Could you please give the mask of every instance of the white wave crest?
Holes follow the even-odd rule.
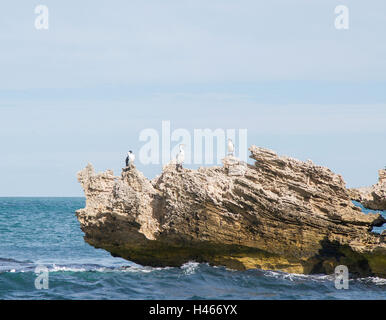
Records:
[[[181,266],[180,269],[184,271],[182,272],[186,275],[188,275],[195,274],[195,273],[199,266],[199,263],[194,261],[189,261]]]
[[[331,275],[324,275],[320,274],[312,275],[302,274],[292,273],[288,273],[277,271],[273,271],[269,270],[267,271],[263,271],[264,275],[266,276],[275,278],[280,279],[284,279],[292,281],[306,280],[317,281],[323,281],[327,280],[328,281],[333,281],[335,276]]]
[[[362,278],[358,279],[358,281],[366,283],[370,283],[374,284],[378,286],[386,286],[386,280],[385,278],[373,277],[369,277],[365,278]]]

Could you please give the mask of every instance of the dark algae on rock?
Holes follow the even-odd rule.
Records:
[[[129,168],[124,168],[120,177],[116,177],[111,170],[96,174],[91,164],[79,172],[78,177],[86,196],[86,207],[76,212],[87,242],[95,247],[105,249],[112,254],[140,264],[152,266],[179,266],[189,261],[206,262],[212,265],[220,265],[239,270],[250,269],[277,270],[294,273],[332,273],[337,265],[345,264],[353,275],[386,277],[386,245],[385,236],[372,232],[373,227],[383,225],[386,221],[381,214],[365,214],[351,202],[355,199],[364,203],[355,191],[347,189],[343,178],[326,167],[316,165],[311,161],[304,162],[293,158],[281,156],[270,150],[252,146],[250,150],[254,165],[249,165],[231,156],[224,158],[222,167],[201,168],[197,170],[183,169],[177,172],[175,164],[166,165],[160,176],[150,181],[131,164]],[[384,190],[384,180],[378,186]]]

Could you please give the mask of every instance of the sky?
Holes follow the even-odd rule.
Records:
[[[194,129],[248,129],[248,144],[272,149],[281,154],[305,160],[309,159],[342,175],[349,188],[374,184],[378,179],[377,170],[386,166],[386,41],[386,2],[382,0],[364,1],[328,0],[274,0],[270,1],[242,0],[213,0],[113,1],[2,0],[0,17],[0,196],[83,196],[75,174],[90,161],[99,172],[111,168],[119,175],[129,148],[137,154],[144,143],[138,139],[142,129],[152,128],[160,132],[163,119],[170,121],[172,129],[183,128],[193,133]],[[41,4],[49,8],[49,30],[36,30],[35,25],[35,7]],[[338,4],[349,7],[349,30],[335,29],[335,8]],[[159,174],[163,166],[137,163],[137,168],[150,178]]]

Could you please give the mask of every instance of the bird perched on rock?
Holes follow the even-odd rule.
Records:
[[[135,157],[134,153],[130,150],[127,154],[126,161],[126,167],[129,167],[129,165],[134,163]]]
[[[182,169],[182,165],[185,159],[185,155],[183,147],[185,146],[182,144],[180,144],[179,147],[179,152],[176,157],[176,170],[179,171],[179,169]]]
[[[232,155],[233,157],[234,153],[234,145],[232,139],[228,139],[228,143],[227,145],[228,151],[228,155]]]

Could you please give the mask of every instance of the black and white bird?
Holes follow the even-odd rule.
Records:
[[[234,153],[234,145],[232,139],[228,139],[227,147],[228,149],[228,155],[232,155],[233,157]]]
[[[135,159],[135,157],[134,153],[130,150],[127,154],[126,161],[126,167],[129,167],[129,165],[134,163]]]
[[[184,145],[182,144],[180,144],[179,147],[179,151],[177,155],[176,156],[176,168],[178,172],[180,168],[181,169],[182,169],[182,165],[185,159]]]

